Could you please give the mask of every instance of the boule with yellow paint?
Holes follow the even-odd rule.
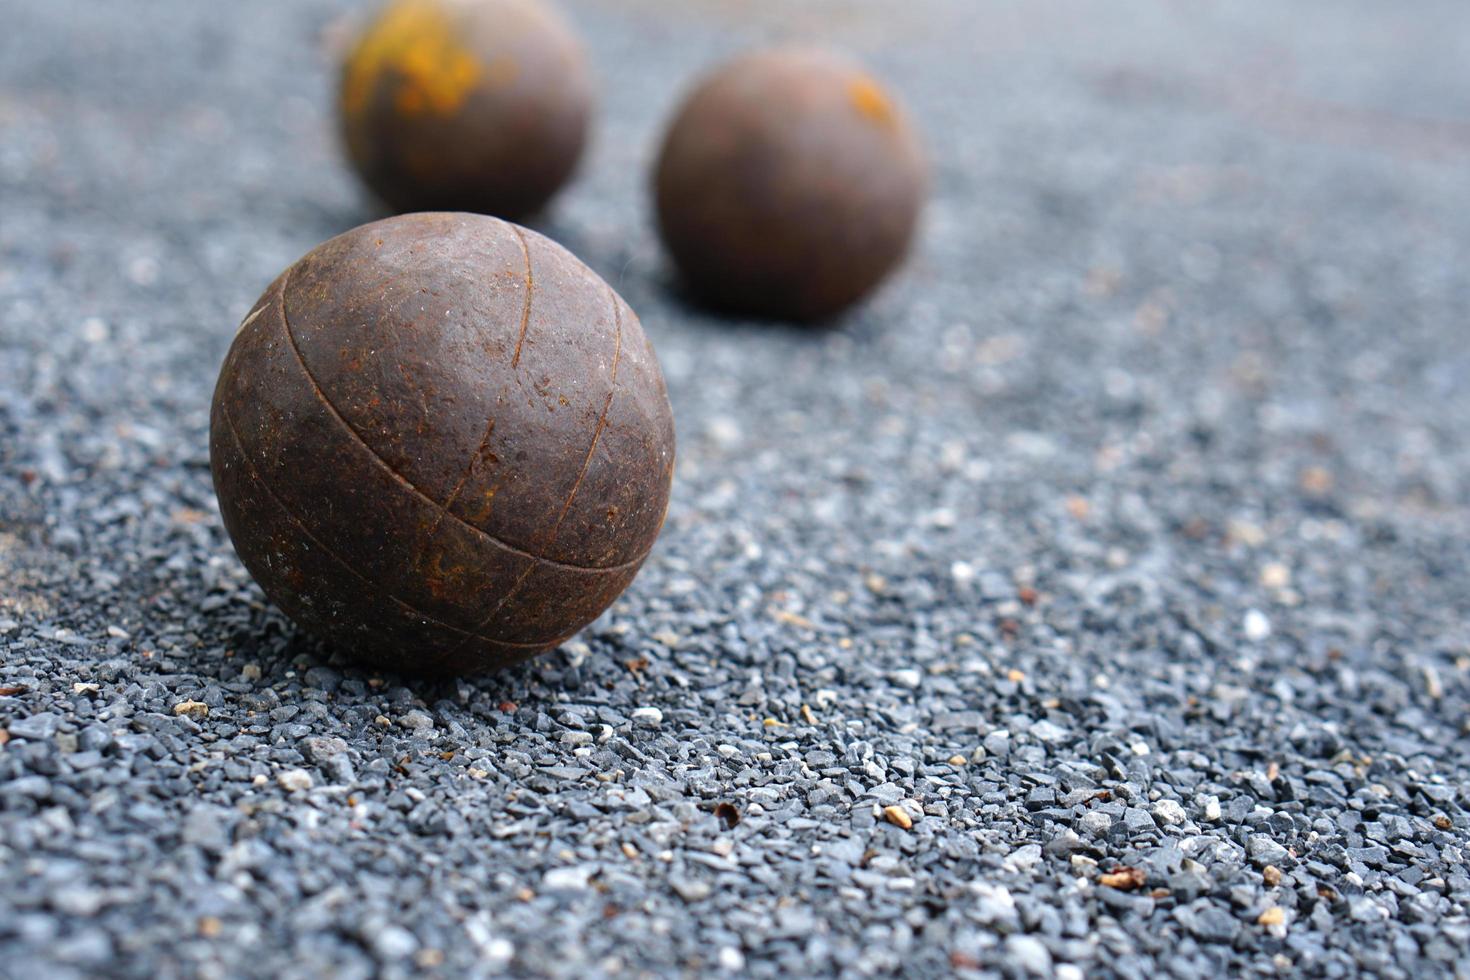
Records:
[[[542,0],[394,0],[375,17],[350,49],[342,69],[339,110],[348,155],[368,188],[394,211],[460,210],[519,219],[539,211],[570,176],[584,148],[593,102],[592,80],[580,42],[565,21]]]
[[[699,84],[677,112],[665,138],[655,177],[657,218],[663,241],[687,285],[709,303],[732,311],[770,317],[812,320],[831,316],[867,295],[900,263],[913,237],[927,187],[926,169],[916,135],[899,107],[878,82],[849,59],[820,49],[780,48],[749,53],[718,69]]]

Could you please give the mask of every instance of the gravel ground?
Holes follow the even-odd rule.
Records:
[[[207,398],[235,324],[275,273],[320,240],[375,215],[341,164],[326,111],[343,10],[322,0],[223,4],[0,0],[0,969],[0,976],[225,976],[818,974],[1219,975],[1221,971],[1470,975],[1470,424],[1470,13],[1459,3],[1127,4],[1040,3],[762,4],[585,1],[572,8],[605,82],[599,139],[579,181],[540,225],[609,278],[640,314],[665,366],[679,427],[681,459],[669,521],[649,566],[608,615],[554,655],[491,679],[430,684],[358,670],[294,630],[249,580],[221,530],[206,465]],[[672,287],[647,218],[645,178],[659,126],[683,82],[712,59],[764,38],[816,35],[856,48],[902,94],[929,138],[937,178],[920,253],[890,289],[831,331],[719,321],[687,306]]]

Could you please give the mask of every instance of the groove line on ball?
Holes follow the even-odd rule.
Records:
[[[517,342],[511,364],[513,369],[518,368],[524,342],[528,331],[534,287],[534,281],[528,244],[523,233],[517,225],[510,223],[510,227],[517,237],[524,255],[526,292]]]
[[[465,642],[474,639],[517,649],[532,649],[545,647],[545,642],[520,642],[495,639],[439,620],[389,592],[362,573],[353,565],[320,540],[300,518],[285,504],[264,479],[252,459],[228,410],[221,407],[221,414],[244,463],[254,479],[254,484],[260,487],[287,519],[299,529],[303,536],[327,556],[341,565],[353,576],[374,592],[382,595],[411,614],[435,625],[465,637]],[[453,649],[459,649],[463,642]]]
[[[548,546],[555,543],[561,525],[582,483],[605,425],[616,389],[618,367],[621,353],[621,317],[616,294],[609,288],[615,320],[615,348],[610,375],[610,383],[607,397],[579,476],[571,490],[551,531]],[[512,586],[485,618],[474,626],[476,630],[483,629],[518,592],[535,568],[534,563],[523,571]],[[651,550],[651,546],[636,561],[642,561]],[[450,651],[451,655],[463,646],[463,642]]]
[[[551,532],[551,542],[555,542],[559,530],[585,478],[601,436],[607,424],[607,419],[617,388],[617,377],[621,353],[622,335],[620,309],[616,295],[609,286],[608,291],[612,301],[612,306],[615,318],[615,349],[611,367],[609,388],[602,411],[599,417],[587,452],[577,478],[566,499]]]
[[[360,444],[381,467],[412,494],[447,514],[451,519],[513,554],[576,572],[599,573],[620,571],[636,565],[645,559],[651,547],[628,561],[608,566],[586,565],[562,561],[533,553],[518,547],[448,511],[447,506],[431,497],[400,473],[378,453],[340,412],[328,397],[302,355],[292,331],[286,300],[290,274],[289,269],[281,288],[282,325],[288,345],[321,403],[352,440]]]

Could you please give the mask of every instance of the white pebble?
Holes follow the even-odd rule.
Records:
[[[739,442],[742,436],[742,431],[738,423],[733,418],[726,416],[717,416],[707,424],[706,431],[711,439],[718,445],[727,448]]]
[[[418,949],[419,943],[416,937],[409,931],[400,927],[391,925],[376,931],[372,938],[372,944],[376,952],[385,959],[397,959],[409,956]]]
[[[306,771],[302,769],[292,769],[280,773],[277,777],[277,782],[281,787],[289,792],[307,791],[313,787],[313,777]]]
[[[658,707],[642,707],[634,710],[631,715],[632,720],[638,724],[653,727],[661,725],[663,718],[663,712]]]
[[[1151,812],[1157,820],[1166,825],[1175,825],[1183,823],[1186,819],[1186,813],[1183,807],[1177,802],[1165,799],[1154,803],[1151,808]]]
[[[509,940],[502,938],[496,938],[489,941],[484,948],[484,957],[487,965],[493,970],[502,968],[509,964],[514,955],[515,947]]]
[[[921,685],[922,675],[920,670],[909,668],[894,671],[890,673],[889,678],[897,685],[910,689],[916,689]]]
[[[110,331],[106,322],[99,317],[89,317],[82,322],[82,336],[89,344],[100,344],[109,339]]]
[[[1271,589],[1279,590],[1287,588],[1291,582],[1291,569],[1281,562],[1271,562],[1262,566],[1259,573],[1259,581],[1262,586]]]
[[[1025,935],[1011,935],[1005,941],[1006,957],[1009,963],[1032,975],[1042,976],[1049,975],[1052,971],[1052,958],[1044,944],[1033,936]]]
[[[953,528],[957,522],[957,517],[954,511],[948,508],[940,508],[930,513],[928,520],[930,524],[937,528],[944,529]]]
[[[592,869],[580,866],[552,868],[543,875],[542,888],[549,890],[582,890],[588,887]]]
[[[1252,609],[1246,613],[1243,623],[1243,629],[1246,639],[1252,642],[1259,642],[1264,640],[1272,634],[1272,624],[1266,615],[1258,610]]]

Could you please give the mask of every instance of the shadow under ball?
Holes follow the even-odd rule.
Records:
[[[592,83],[585,55],[568,25],[541,0],[394,0],[364,31],[344,62],[338,109],[349,157],[368,187],[394,211],[465,210],[518,219],[537,212],[570,177],[584,148],[593,101]]]
[[[658,226],[671,258],[692,290],[719,307],[760,316],[809,320],[831,316],[865,296],[900,262],[911,242],[926,191],[926,170],[918,140],[897,105],[871,77],[842,57],[824,51],[792,48],[763,51],[743,56],[716,70],[689,95],[670,124],[656,168],[655,193]]]
[[[279,276],[245,318],[220,373],[210,414],[211,468],[224,523],[241,559],[269,597],[298,624],[361,659],[412,673],[466,673],[500,668],[557,645],[598,616],[632,581],[660,532],[675,463],[672,417],[660,368],[637,318],[611,287],[557,243],[492,216],[425,212],[365,224],[317,247]]]

